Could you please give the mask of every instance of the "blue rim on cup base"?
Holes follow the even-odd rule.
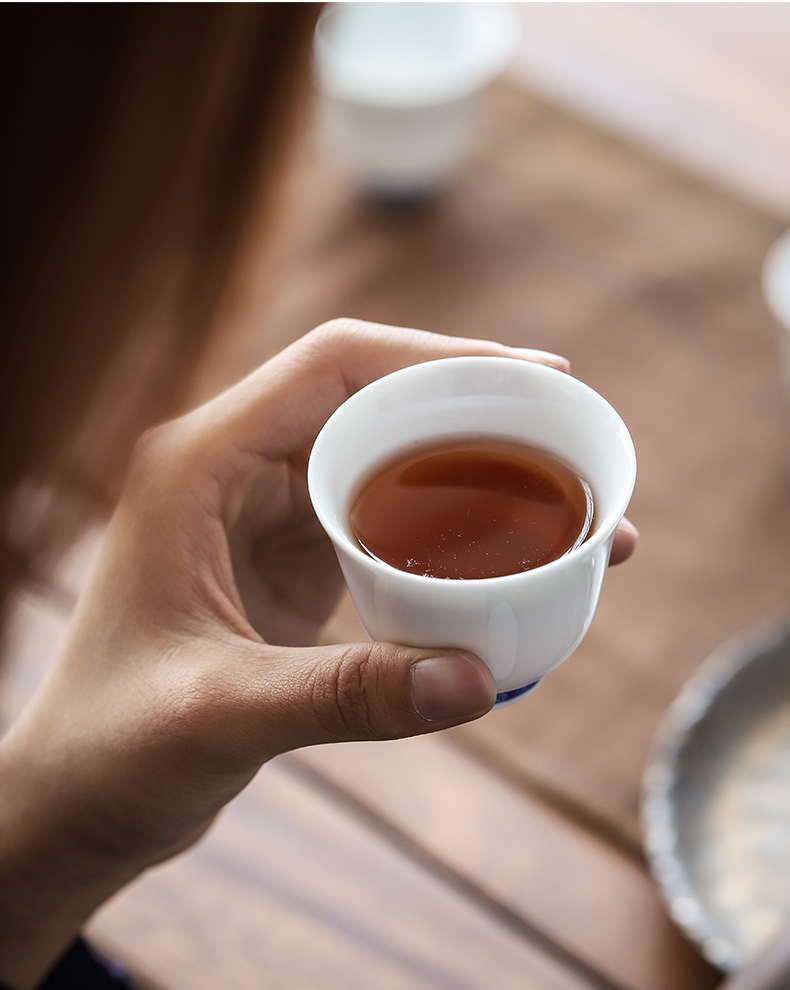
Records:
[[[498,693],[492,711],[509,705],[521,699],[534,690],[541,682],[542,678],[541,678],[522,687]]]

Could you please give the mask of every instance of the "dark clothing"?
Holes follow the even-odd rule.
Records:
[[[135,986],[118,966],[105,959],[82,939],[78,938],[69,948],[38,986],[36,990],[135,990]],[[0,990],[12,990],[4,984],[0,983]]]

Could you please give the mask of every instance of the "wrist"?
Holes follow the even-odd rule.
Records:
[[[63,801],[60,787],[48,778],[48,767],[35,765],[13,731],[0,742],[0,981],[20,990],[34,987],[65,950],[97,907],[141,870],[138,865],[95,853],[80,834],[78,809]]]

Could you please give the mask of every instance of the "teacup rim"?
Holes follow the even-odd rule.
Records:
[[[594,552],[603,543],[612,537],[630,502],[636,482],[636,454],[633,440],[625,423],[617,411],[601,394],[581,380],[567,373],[535,361],[503,355],[458,355],[449,357],[432,359],[402,368],[374,380],[353,393],[333,412],[317,435],[308,463],[308,488],[312,504],[320,523],[336,544],[342,544],[344,550],[360,563],[377,571],[398,576],[409,582],[435,587],[437,582],[468,587],[484,585],[490,588],[492,583],[539,580],[534,576],[561,569]],[[621,438],[625,443],[628,472],[622,495],[608,511],[601,522],[581,544],[556,559],[531,569],[494,577],[461,579],[455,578],[438,578],[404,571],[374,557],[359,547],[342,527],[338,527],[314,495],[315,464],[314,453],[322,438],[337,414],[361,397],[398,377],[405,376],[426,365],[449,365],[470,362],[505,362],[511,365],[518,365],[521,371],[539,376],[561,376],[563,380],[572,380],[575,388],[587,393],[597,402],[603,403],[611,412],[621,427]]]

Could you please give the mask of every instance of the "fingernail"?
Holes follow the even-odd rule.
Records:
[[[635,525],[627,518],[623,517],[618,525],[618,528],[637,538],[640,536],[639,531]]]
[[[495,695],[476,662],[469,656],[458,654],[432,657],[418,662],[412,667],[412,700],[417,713],[426,720],[433,721],[472,716],[482,714],[493,706]]]
[[[528,360],[535,363],[543,364],[568,373],[570,372],[570,362],[566,357],[549,352],[526,348],[513,348],[511,349],[521,354]]]

